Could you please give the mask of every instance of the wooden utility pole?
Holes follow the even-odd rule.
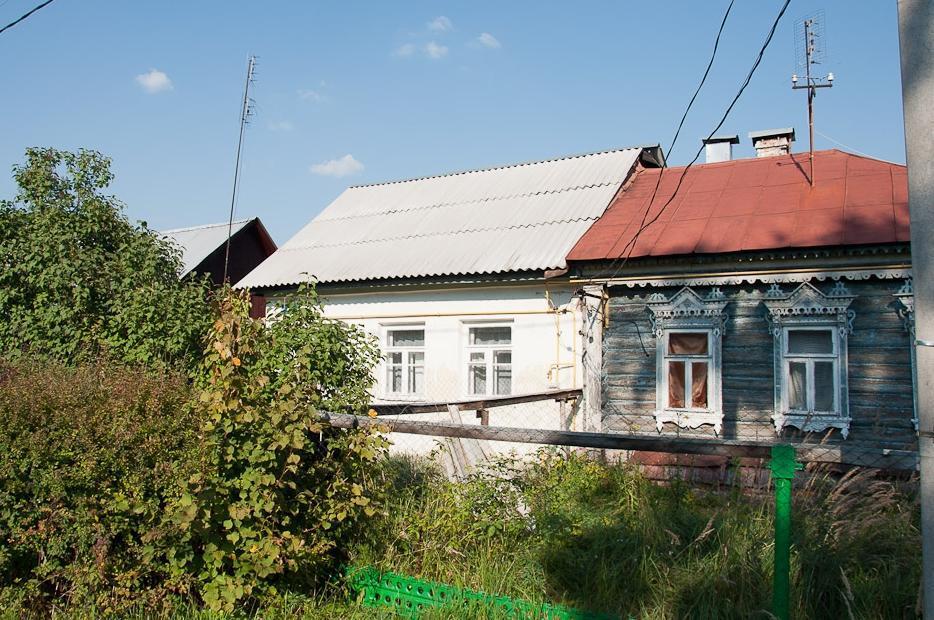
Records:
[[[934,240],[934,139],[934,15],[934,3],[930,0],[898,0],[898,12],[901,70],[908,178],[915,331],[917,390],[916,394],[919,423],[919,439],[922,552],[923,565],[922,580],[924,617],[934,620]]]

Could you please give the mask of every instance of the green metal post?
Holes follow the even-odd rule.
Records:
[[[773,592],[773,615],[780,620],[789,620],[790,614],[790,544],[792,489],[792,482],[795,471],[801,469],[802,465],[796,462],[794,446],[788,445],[774,445],[771,450],[771,461],[770,466],[775,486],[775,526]]]

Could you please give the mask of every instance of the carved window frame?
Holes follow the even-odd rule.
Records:
[[[772,286],[764,303],[768,312],[767,316],[774,343],[774,408],[772,417],[776,432],[780,434],[784,427],[790,426],[806,432],[818,432],[833,428],[839,429],[843,438],[847,438],[851,421],[848,404],[848,336],[852,331],[852,323],[856,313],[849,307],[855,296],[851,295],[842,282],[837,282],[829,293],[825,294],[809,283],[800,284],[790,295],[785,295],[777,284]],[[835,409],[832,413],[818,412],[804,412],[790,409],[787,398],[789,378],[786,369],[788,331],[799,329],[822,329],[832,329],[836,364],[835,369]]]
[[[720,435],[723,421],[722,392],[722,334],[725,317],[724,310],[728,303],[719,288],[714,288],[707,297],[702,297],[689,287],[684,287],[669,299],[659,292],[651,295],[646,303],[653,325],[653,333],[656,338],[656,407],[654,415],[658,432],[662,431],[665,423],[673,423],[682,428],[696,428],[708,424],[713,425],[715,434]],[[667,349],[669,333],[702,332],[708,334],[708,352],[709,358],[707,407],[703,409],[697,408],[668,408],[668,395]]]
[[[912,421],[915,431],[919,431],[919,423],[917,398],[918,390],[916,348],[916,337],[914,315],[913,281],[909,277],[895,295],[899,303],[898,311],[903,321],[903,327],[909,336],[912,385],[912,392],[913,414]]]

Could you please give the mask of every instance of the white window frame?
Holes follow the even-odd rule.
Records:
[[[782,357],[783,356],[781,384],[782,388],[782,405],[781,410],[789,414],[804,415],[840,415],[840,349],[839,336],[833,324],[825,326],[809,324],[801,326],[784,326]],[[831,337],[831,353],[793,353],[789,351],[790,345],[789,333],[792,331],[817,331],[828,332]],[[819,362],[831,362],[833,367],[833,404],[831,410],[816,410],[815,405],[816,398],[814,372],[814,363]],[[790,378],[790,366],[791,362],[800,362],[806,364],[806,405],[804,409],[792,409],[790,394],[791,383]]]
[[[515,378],[514,365],[514,324],[510,322],[471,322],[464,324],[464,373],[464,393],[467,397],[482,396],[506,396],[514,393]],[[475,328],[510,328],[510,342],[507,346],[503,344],[489,345],[470,345],[470,330]],[[471,391],[471,367],[477,365],[477,362],[471,361],[471,353],[480,353],[484,353],[484,362],[486,377],[486,390],[482,393]],[[495,372],[497,366],[508,366],[510,371],[510,391],[506,394],[500,394],[496,392],[496,377]],[[506,364],[496,364],[495,359],[496,352],[506,351],[510,353],[510,362]]]
[[[382,326],[384,351],[383,388],[382,392],[386,400],[423,400],[425,396],[424,389],[426,378],[428,356],[426,351],[427,335],[424,324],[390,324]],[[423,346],[391,346],[391,334],[395,331],[423,331]],[[401,366],[403,391],[392,391],[392,383],[390,377],[391,368]],[[413,369],[419,366],[422,370],[422,392],[411,390]],[[403,355],[401,364],[392,364],[390,356],[395,353]],[[413,362],[412,357],[415,353],[422,353],[422,361],[420,365]]]
[[[690,288],[686,286],[669,299],[660,293],[650,296],[647,305],[653,321],[653,332],[656,338],[656,408],[654,414],[657,430],[661,434],[665,423],[673,423],[681,428],[697,428],[703,425],[712,425],[715,434],[720,435],[723,421],[722,394],[722,331],[725,318],[724,309],[728,303],[719,288],[714,288],[707,297],[703,298]],[[688,359],[708,361],[707,408],[684,407],[680,408],[669,407],[668,363],[670,359]],[[706,333],[708,338],[708,352],[705,356],[668,355],[669,335],[673,333]],[[686,403],[691,383],[685,383]],[[690,377],[691,370],[686,370],[686,378]]]
[[[787,425],[805,432],[819,432],[834,428],[839,429],[842,437],[847,438],[851,421],[848,411],[848,336],[852,331],[852,324],[855,314],[849,307],[854,298],[842,283],[838,282],[827,295],[805,281],[789,295],[785,295],[776,284],[767,294],[765,303],[774,343],[774,401],[773,422],[778,435]],[[834,360],[834,411],[817,411],[813,409],[814,398],[813,359]],[[834,354],[789,354],[789,332],[799,330],[831,330]],[[790,375],[789,360],[813,360],[808,365],[807,398],[808,410],[792,410],[789,403]]]

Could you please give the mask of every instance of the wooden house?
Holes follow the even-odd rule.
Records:
[[[916,463],[917,420],[914,408],[913,330],[906,166],[834,150],[815,152],[811,184],[809,154],[787,152],[793,133],[778,131],[755,136],[770,147],[755,158],[708,163],[686,168],[640,169],[568,255],[570,274],[588,308],[584,321],[585,417],[587,430],[638,434],[696,436],[718,441],[792,442],[826,460],[907,469]]]

